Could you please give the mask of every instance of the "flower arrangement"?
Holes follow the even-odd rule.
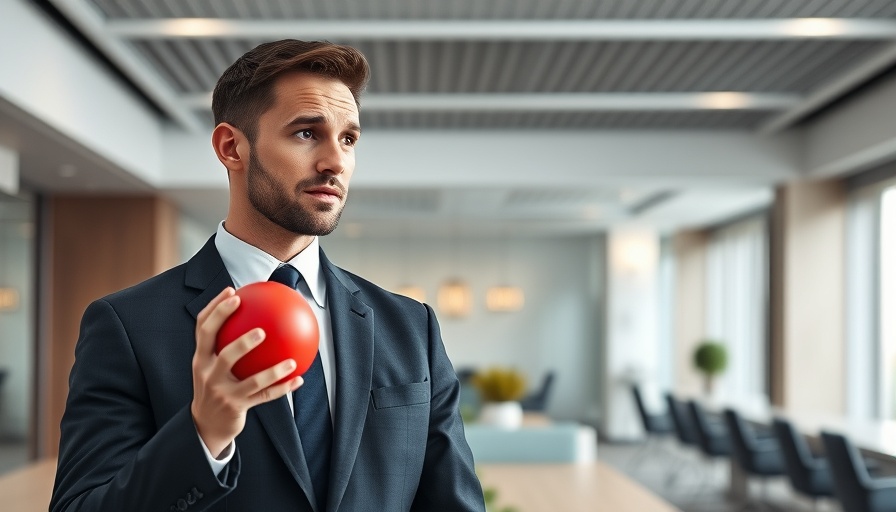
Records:
[[[477,373],[472,378],[472,382],[479,392],[481,397],[484,402],[501,402],[516,401],[524,396],[526,389],[526,381],[524,376],[519,372],[511,368],[493,367]]]

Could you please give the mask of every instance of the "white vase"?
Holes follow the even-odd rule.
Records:
[[[516,401],[507,401],[503,402],[488,402],[483,405],[480,412],[479,419],[480,423],[504,429],[516,429],[520,427],[522,423],[523,413],[522,408],[520,403]]]

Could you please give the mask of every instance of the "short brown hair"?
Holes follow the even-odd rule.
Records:
[[[259,45],[242,56],[227,69],[219,79],[213,92],[212,107],[215,125],[226,122],[240,129],[254,143],[258,118],[273,104],[273,85],[277,78],[286,73],[297,71],[304,71],[338,80],[348,87],[356,102],[360,106],[359,98],[369,78],[369,67],[365,57],[354,48],[323,41],[299,41],[292,38]]]

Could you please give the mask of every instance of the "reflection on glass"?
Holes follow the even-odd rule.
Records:
[[[31,413],[33,400],[34,336],[33,304],[34,300],[33,256],[33,201],[27,194],[16,197],[0,195],[0,474],[13,470],[25,464],[29,459],[28,441],[34,430],[31,423]]]

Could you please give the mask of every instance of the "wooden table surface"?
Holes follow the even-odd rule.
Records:
[[[47,512],[55,476],[56,460],[52,459],[35,463],[21,469],[0,476],[0,509],[19,512]]]
[[[498,493],[497,501],[500,506],[514,506],[521,512],[601,512],[680,512],[625,476],[598,461],[590,464],[484,464],[476,466],[485,487],[494,487]],[[46,460],[4,475],[0,479],[0,502],[3,510],[22,512],[46,512],[53,484],[56,466],[55,460]]]
[[[677,508],[663,501],[646,489],[610,467],[600,462],[586,464],[478,464],[477,470],[484,487],[493,487],[497,492],[496,504],[500,507],[513,506],[520,512],[667,512],[681,512]]]

